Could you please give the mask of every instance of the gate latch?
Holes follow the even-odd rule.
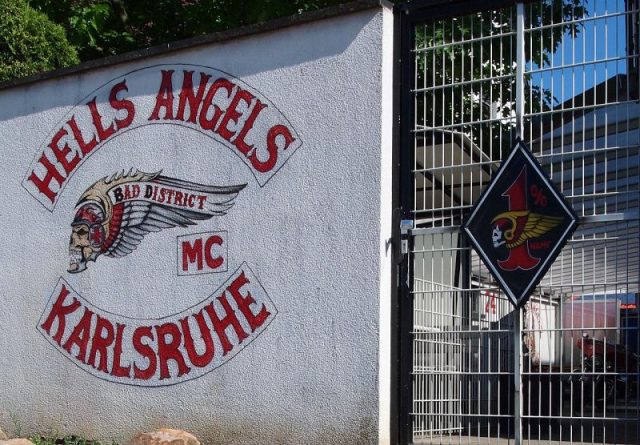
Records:
[[[410,219],[403,219],[400,221],[401,239],[401,254],[408,254],[409,248],[409,238],[411,230],[413,230],[414,226],[414,221]]]

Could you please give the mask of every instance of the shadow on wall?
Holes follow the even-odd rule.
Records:
[[[75,74],[73,66],[68,74],[53,74],[50,79],[46,73],[43,80],[35,80],[24,85],[0,85],[0,100],[4,103],[0,110],[0,122],[41,112],[53,108],[74,106],[82,103],[83,98],[113,79],[131,71],[158,64],[185,63],[194,63],[223,71],[241,79],[275,70],[304,64],[311,61],[331,57],[345,52],[371,20],[376,10],[369,10],[360,13],[318,21],[298,26],[291,26],[270,32],[263,32],[217,42],[174,50],[152,56],[145,56],[147,49],[110,58],[87,62],[93,67]],[[136,91],[137,95],[156,95],[158,86],[152,83],[144,90]],[[311,68],[307,71],[303,69],[297,75],[315,75]],[[255,40],[250,45],[246,44],[249,39]],[[139,58],[131,58],[137,53],[141,54]]]

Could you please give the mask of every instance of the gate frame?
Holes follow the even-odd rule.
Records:
[[[458,16],[480,11],[493,10],[530,2],[534,0],[415,0],[394,5],[394,58],[396,65],[394,69],[394,117],[394,155],[393,168],[397,170],[393,175],[399,179],[394,181],[393,202],[394,214],[393,241],[397,274],[392,280],[395,302],[392,324],[397,327],[394,331],[396,338],[391,341],[396,347],[391,361],[397,363],[395,380],[397,388],[392,395],[392,427],[398,430],[390,432],[399,445],[412,444],[412,431],[411,414],[413,401],[412,386],[412,376],[413,356],[412,352],[413,306],[411,287],[413,276],[411,260],[412,236],[403,236],[400,232],[400,219],[409,219],[414,199],[412,167],[414,163],[414,150],[410,149],[412,142],[411,132],[415,118],[412,92],[415,67],[415,58],[412,53],[415,42],[414,27],[424,21]],[[518,410],[516,408],[516,437],[520,434]],[[520,335],[521,323],[517,323],[518,329],[514,330],[514,338]],[[400,248],[404,240],[406,244],[405,250]],[[462,242],[466,242],[463,235]]]

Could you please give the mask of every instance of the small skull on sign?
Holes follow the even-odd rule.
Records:
[[[494,248],[497,248],[504,244],[505,244],[505,242],[503,238],[503,231],[500,229],[499,225],[495,225],[492,234],[492,239]]]
[[[68,271],[71,273],[77,273],[86,270],[88,261],[95,261],[101,252],[101,247],[104,241],[104,212],[98,204],[94,203],[87,203],[78,210],[72,223],[72,231],[69,243],[69,257],[70,259]]]

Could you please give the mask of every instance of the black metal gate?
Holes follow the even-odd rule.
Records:
[[[409,3],[398,8],[402,28],[401,57],[401,196],[407,245],[406,280],[400,279],[401,340],[401,443],[524,444],[596,443],[640,444],[640,372],[638,316],[639,292],[640,111],[638,65],[639,0],[538,0],[524,3],[428,1]],[[459,230],[461,223],[517,139],[521,137],[580,217],[580,225],[523,309],[516,311]]]

